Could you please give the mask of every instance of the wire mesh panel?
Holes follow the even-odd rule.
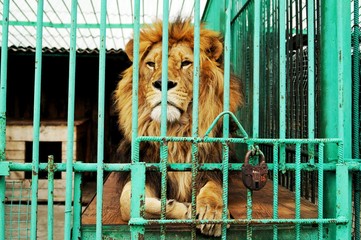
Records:
[[[30,212],[31,190],[28,184],[28,187],[24,187],[24,183],[21,181],[6,181],[6,189],[5,216],[5,220],[6,234],[5,235],[6,239],[30,239],[30,220],[31,216]]]

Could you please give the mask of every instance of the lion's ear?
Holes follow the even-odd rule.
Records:
[[[223,45],[220,38],[218,37],[211,37],[209,41],[210,44],[208,50],[207,48],[207,53],[208,57],[215,61],[219,62],[221,55],[222,57],[223,49]]]
[[[132,38],[131,40],[129,40],[125,47],[125,52],[130,60],[131,61],[133,62],[133,48],[134,42]]]
[[[141,59],[146,56],[149,51],[149,50],[151,47],[151,43],[147,41],[141,41],[139,45],[139,58]],[[129,59],[133,62],[134,55],[133,57],[134,40],[132,39],[130,40],[129,40],[125,47],[125,51]]]

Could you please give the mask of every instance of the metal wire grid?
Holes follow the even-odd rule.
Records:
[[[30,239],[30,217],[31,219],[30,209],[31,189],[22,181],[17,181],[14,180],[10,181],[6,181],[6,194],[5,215],[6,239]]]

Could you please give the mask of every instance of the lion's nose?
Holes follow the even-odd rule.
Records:
[[[159,81],[153,82],[153,87],[159,90],[161,90],[162,85],[162,81],[161,80],[157,80]],[[168,79],[167,84],[167,90],[169,90],[175,87],[177,84],[176,82],[170,81]]]

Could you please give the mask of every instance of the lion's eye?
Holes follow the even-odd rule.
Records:
[[[190,66],[192,63],[191,61],[185,60],[186,61],[182,61],[181,66],[183,68]]]
[[[147,61],[149,62],[146,62],[147,67],[153,69],[155,68],[155,62]]]

